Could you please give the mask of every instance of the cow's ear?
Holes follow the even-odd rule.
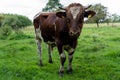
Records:
[[[96,12],[89,10],[91,11],[85,11],[84,17],[91,18],[96,14]]]
[[[64,18],[66,17],[66,12],[58,12],[56,13],[57,17]]]

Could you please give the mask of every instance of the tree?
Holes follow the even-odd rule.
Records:
[[[0,26],[1,28],[4,17],[1,13],[0,15]]]
[[[60,9],[58,8],[63,6],[62,5],[62,4],[59,3],[59,0],[49,0],[47,4],[46,3],[46,7],[42,9],[42,11],[49,12],[54,12]]]
[[[107,7],[104,6],[99,3],[100,4],[96,4],[92,6],[91,6],[90,10],[94,10],[96,12],[96,16],[94,16],[91,20],[90,18],[88,22],[93,22],[97,23],[97,27],[99,27],[99,23],[104,21],[107,15]]]
[[[17,29],[31,25],[32,25],[32,21],[25,16],[13,14],[3,14],[3,16],[1,26],[7,26],[5,25],[10,26],[13,28],[11,29]]]
[[[5,39],[12,33],[12,29],[11,26],[6,25],[1,27],[0,28],[0,39]]]
[[[112,14],[111,17],[112,22],[120,22],[120,16],[116,14]]]
[[[108,26],[109,24],[112,20],[111,19],[111,15],[112,14],[108,13],[107,12],[106,19],[103,21],[107,23]]]
[[[120,22],[120,16],[116,14],[112,14],[110,17],[110,19],[112,23],[112,27],[114,27],[114,23],[116,22]]]
[[[2,23],[2,26],[7,26],[5,25],[9,26],[13,27],[11,28],[14,29],[18,28],[17,24],[18,22],[18,18],[17,17],[9,16],[5,16],[5,17]]]

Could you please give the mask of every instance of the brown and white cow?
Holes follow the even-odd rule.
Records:
[[[83,26],[84,18],[85,17],[93,17],[95,14],[95,12],[90,10],[86,10],[91,6],[85,7],[79,3],[73,3],[71,4],[65,8],[64,7],[64,11],[60,12],[41,13],[39,13],[35,16],[33,21],[34,23],[34,25],[36,37],[38,49],[38,53],[40,54],[40,65],[43,65],[42,60],[42,47],[41,45],[42,41],[43,41],[48,44],[49,61],[51,64],[52,62],[51,52],[54,46],[57,46],[59,52],[60,58],[60,64],[61,62],[59,73],[61,75],[63,75],[64,71],[64,63],[66,59],[66,54],[65,56],[64,51],[65,49],[68,53],[68,62],[69,60],[67,72],[70,73],[72,72],[72,66],[73,54],[77,45],[77,40],[80,35]]]

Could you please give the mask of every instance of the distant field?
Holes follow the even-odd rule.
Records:
[[[53,52],[53,59],[54,63],[53,64],[49,64],[48,61],[48,54],[46,48],[46,44],[43,43],[43,60],[44,66],[42,67],[38,66],[39,60],[39,56],[37,53],[37,49],[34,35],[35,37],[33,26],[32,26],[22,29],[23,32],[28,35],[32,37],[23,39],[25,38],[23,38],[18,40],[0,40],[0,80],[120,80],[120,23],[113,23],[115,24],[110,24],[109,26],[106,24],[100,24],[100,28],[97,28],[96,24],[85,24],[82,32],[81,35],[78,40],[78,45],[76,51],[74,55],[73,66],[73,70],[74,68],[73,74],[69,75],[65,73],[65,74],[62,78],[58,76],[57,72],[58,72],[60,61],[59,62],[59,57],[57,49],[55,48]],[[68,61],[66,61],[65,66],[65,70],[67,67],[67,65]]]
[[[99,23],[100,27],[119,27],[120,25],[120,23],[109,23],[109,25],[106,23],[100,23],[100,25]],[[97,27],[97,25],[95,24],[84,24],[84,27]]]
[[[100,25],[100,27],[120,27],[120,23],[109,23],[109,25],[106,24],[108,23],[103,23],[98,25]],[[27,34],[33,35],[34,33],[34,27],[32,26],[25,28],[22,30]],[[83,28],[89,27],[93,28],[91,27],[97,28],[97,25],[95,24],[84,24]]]

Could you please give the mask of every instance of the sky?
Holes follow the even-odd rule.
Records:
[[[26,16],[32,20],[35,14],[38,14],[36,13],[41,12],[42,8],[44,8],[46,4],[48,1],[49,0],[0,0],[0,13],[7,13],[18,14]],[[70,5],[68,4],[73,3],[75,2],[80,3],[85,6],[89,5],[90,4],[95,4],[100,3],[106,7],[108,7],[108,12],[112,14],[115,14],[113,13],[120,15],[120,4],[119,0],[60,0],[60,3],[64,5],[65,6]]]

